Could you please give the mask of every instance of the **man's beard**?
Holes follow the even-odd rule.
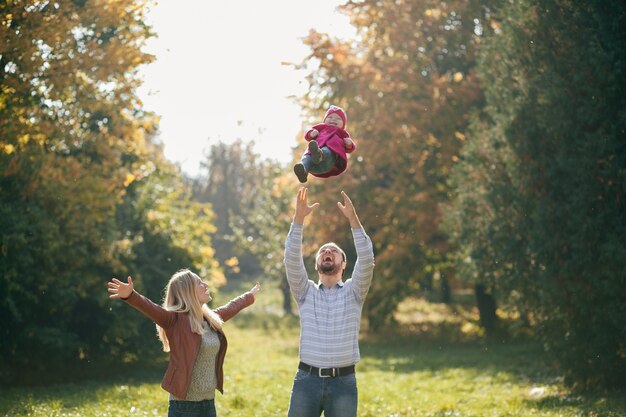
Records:
[[[333,275],[338,272],[340,266],[334,263],[325,265],[322,261],[318,267],[318,271],[320,274],[327,275]]]

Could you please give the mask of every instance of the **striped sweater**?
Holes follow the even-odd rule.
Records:
[[[317,367],[341,367],[356,364],[360,358],[358,339],[361,311],[373,277],[374,261],[373,246],[363,228],[352,229],[353,237],[357,255],[352,277],[344,282],[340,282],[332,288],[326,288],[320,283],[316,284],[307,277],[302,254],[302,225],[292,224],[285,243],[285,264],[287,277],[291,291],[299,307],[301,327],[299,356],[301,361]]]

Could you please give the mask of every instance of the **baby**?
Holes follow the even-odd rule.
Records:
[[[325,114],[323,122],[310,128],[305,132],[304,137],[309,143],[307,151],[303,155],[300,162],[294,166],[294,172],[301,184],[305,183],[309,173],[317,177],[325,178],[338,175],[347,169],[347,154],[355,151],[356,145],[345,129],[347,119],[345,110],[332,104]]]

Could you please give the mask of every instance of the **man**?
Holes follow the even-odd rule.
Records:
[[[298,191],[294,218],[285,245],[285,267],[290,288],[299,307],[301,327],[299,364],[293,385],[288,413],[288,417],[319,417],[323,410],[325,417],[348,417],[357,415],[358,394],[355,371],[355,365],[360,359],[358,340],[361,311],[373,277],[374,259],[372,243],[362,227],[349,197],[342,191],[344,203],[337,202],[338,208],[350,223],[357,255],[352,278],[341,282],[346,263],[345,253],[333,242],[321,246],[317,253],[315,267],[320,281],[316,284],[307,277],[302,254],[302,236],[304,219],[320,204],[308,205],[306,187]]]

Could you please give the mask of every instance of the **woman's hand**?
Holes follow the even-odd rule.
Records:
[[[108,288],[108,292],[112,294],[108,298],[120,298],[125,299],[129,297],[132,293],[134,288],[132,278],[128,275],[127,284],[113,277],[110,282],[107,283]]]
[[[250,292],[255,300],[256,299],[256,295],[260,290],[260,283],[257,281],[255,285],[250,291]]]

